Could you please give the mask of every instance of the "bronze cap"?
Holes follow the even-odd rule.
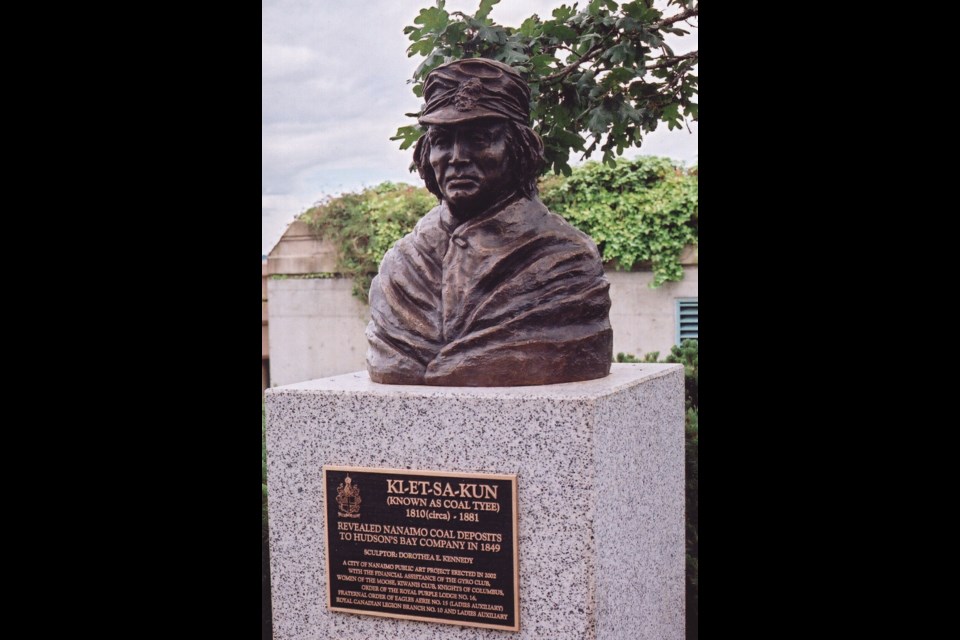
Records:
[[[424,95],[426,106],[418,121],[423,125],[446,124],[457,124],[482,118],[495,118],[511,120],[524,125],[529,125],[530,89],[519,73],[504,63],[482,58],[471,58],[447,63],[436,68],[428,76],[424,85]]]

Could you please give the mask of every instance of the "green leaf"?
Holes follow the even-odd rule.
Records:
[[[561,24],[549,23],[545,23],[543,30],[544,35],[565,42],[572,42],[577,39],[577,34],[575,30],[568,26]]]
[[[601,57],[608,59],[614,64],[621,64],[628,61],[632,62],[635,58],[636,52],[635,48],[627,42],[622,42],[606,50]]]
[[[648,8],[643,0],[635,0],[634,2],[626,3],[621,5],[622,11],[639,22],[644,23],[654,23],[662,17],[662,13],[652,8]]]
[[[654,48],[658,48],[663,44],[663,40],[657,33],[648,31],[640,35],[641,41],[645,42]]]
[[[574,9],[565,5],[560,5],[562,6],[556,9],[552,12],[553,17],[559,22],[565,22],[571,18],[575,13]]]
[[[477,12],[474,17],[479,20],[486,19],[489,15],[494,5],[499,4],[500,0],[481,0],[479,8]]]
[[[504,45],[507,41],[507,35],[504,29],[498,26],[494,26],[480,25],[477,29],[478,37],[483,41],[498,45]]]
[[[541,75],[546,74],[550,71],[553,64],[556,60],[552,55],[540,54],[542,55],[533,56],[529,61],[533,68],[534,72]]]
[[[389,139],[393,141],[401,141],[400,150],[406,150],[413,146],[422,135],[423,131],[418,124],[417,126],[407,126],[398,128],[396,135]]]
[[[591,110],[586,124],[588,129],[595,134],[603,134],[614,121],[613,114],[605,108],[601,106]]]
[[[408,48],[408,57],[415,55],[427,56],[434,50],[436,42],[434,38],[428,38],[415,43]]]
[[[496,59],[509,65],[515,67],[528,62],[529,58],[524,52],[522,48],[515,44],[508,43],[501,54],[496,57]]]
[[[617,28],[622,29],[627,33],[634,33],[640,29],[640,25],[631,17],[627,16],[622,18],[618,20],[616,24]]]
[[[541,30],[541,24],[538,16],[536,14],[525,20],[524,21],[518,31],[519,34],[527,38],[532,38],[540,34]]]
[[[597,33],[590,32],[583,35],[578,38],[578,51],[586,52],[593,45],[595,41],[603,39],[601,35]]]
[[[623,120],[629,120],[639,124],[642,122],[642,114],[630,104],[625,101],[620,107],[620,115]]]
[[[564,147],[571,148],[581,151],[584,151],[585,140],[583,137],[574,132],[563,129],[561,129],[551,133],[550,137],[554,139]]]
[[[565,176],[571,176],[573,172],[567,161],[558,159],[553,164],[553,169],[555,173],[564,175]]]
[[[466,39],[466,33],[468,29],[468,25],[462,22],[451,22],[444,30],[441,35],[442,39],[446,42],[452,45],[458,44],[464,42]]]
[[[415,77],[419,78],[423,78],[431,71],[438,66],[443,63],[445,59],[443,55],[436,52],[434,52],[427,57],[417,68],[414,73]]]
[[[418,16],[414,19],[414,23],[422,25],[424,31],[439,33],[446,27],[449,22],[449,15],[446,11],[439,7],[433,7],[421,10]]]
[[[631,81],[636,77],[636,73],[634,70],[624,67],[617,67],[610,72],[604,79],[604,84],[609,87],[616,85],[623,84]]]
[[[577,88],[581,91],[587,90],[595,86],[595,76],[596,74],[594,70],[590,69],[581,74],[576,81]]]

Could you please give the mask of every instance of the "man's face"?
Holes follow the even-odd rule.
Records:
[[[429,160],[444,199],[456,214],[470,216],[480,212],[505,195],[516,179],[510,173],[506,144],[507,123],[499,120],[478,120],[456,125],[431,125],[427,133],[430,144]]]

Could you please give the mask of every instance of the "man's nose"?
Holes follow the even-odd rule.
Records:
[[[450,162],[453,164],[462,164],[468,162],[469,158],[465,143],[458,137],[453,141]]]

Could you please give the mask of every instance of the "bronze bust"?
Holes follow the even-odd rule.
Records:
[[[442,65],[429,74],[424,85],[425,108],[419,121],[429,129],[416,145],[414,160],[428,189],[440,199],[440,204],[421,219],[414,230],[386,253],[370,289],[371,320],[366,331],[369,343],[367,365],[371,380],[381,383],[456,386],[519,386],[590,380],[608,375],[612,358],[609,287],[595,242],[548,209],[538,200],[536,181],[544,162],[542,140],[529,126],[530,90],[520,75],[507,65],[487,59],[465,59]]]

